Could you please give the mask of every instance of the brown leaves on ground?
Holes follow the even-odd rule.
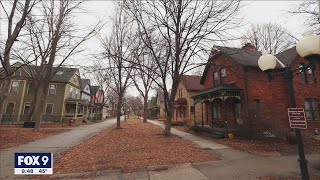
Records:
[[[254,154],[259,156],[270,157],[286,155],[290,155],[297,154],[297,145],[290,145],[285,139],[274,138],[256,139],[252,140],[240,137],[235,136],[235,139],[214,139],[207,137],[201,133],[197,133],[188,130],[188,127],[184,126],[174,127],[182,131],[188,132],[209,139],[218,143],[226,145],[236,149]],[[306,136],[303,141],[304,143],[306,153],[320,153],[320,141],[310,136]]]
[[[52,128],[48,129],[43,128],[38,131],[37,131],[33,129],[19,127],[18,125],[4,125],[0,126],[0,149],[4,149],[13,147],[24,144],[40,139],[57,134],[68,131],[68,129],[56,129],[58,128],[50,129]]]
[[[219,159],[198,148],[191,143],[176,136],[166,137],[163,136],[163,131],[161,128],[149,123],[144,123],[137,120],[130,120],[122,123],[122,129],[117,129],[111,128],[106,130],[82,144],[65,153],[62,158],[55,162],[54,171],[64,173],[101,170],[105,169],[122,168],[127,168],[127,169],[144,166],[155,165],[193,162],[210,161]]]

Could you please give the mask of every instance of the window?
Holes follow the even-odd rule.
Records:
[[[225,84],[226,82],[226,68],[222,68],[220,71],[221,80],[221,84]]]
[[[235,115],[236,119],[241,119],[241,102],[237,102],[236,104],[235,102]]]
[[[315,77],[314,70],[313,70],[309,67],[308,69],[307,67],[308,80],[309,82],[316,83],[316,78]]]
[[[75,97],[77,100],[78,96],[78,90],[76,90],[76,97]]]
[[[214,86],[218,86],[219,85],[219,81],[218,72],[214,72],[213,77],[214,75]]]
[[[48,103],[47,105],[46,103],[46,109],[45,114],[47,115],[51,115],[53,112],[53,104],[52,103]]]
[[[219,113],[220,110],[218,106],[216,105],[214,105],[213,108],[213,119],[217,119],[220,118],[220,111]]]
[[[73,87],[70,87],[69,96],[70,97],[74,96],[73,95]]]
[[[12,115],[13,113],[14,107],[14,103],[7,103],[7,105],[5,113],[7,115]]]
[[[310,98],[311,99],[305,99],[305,108],[306,116],[307,120],[320,120],[320,101],[318,99],[314,99]]]
[[[306,84],[307,82],[306,75],[306,71],[305,64],[304,63],[300,63],[299,68],[300,76],[301,74],[301,79],[302,83]]]
[[[15,76],[21,76],[21,68],[17,68],[14,73]]]
[[[56,94],[56,85],[54,84],[50,84],[49,87],[49,94],[52,95]]]
[[[255,106],[254,104],[255,111],[257,114],[260,110],[260,100],[259,99],[255,99],[254,102]]]
[[[24,106],[24,109],[23,114],[26,115],[29,113],[30,109],[31,108],[30,103],[26,102]]]
[[[14,93],[18,92],[19,88],[19,81],[12,81],[11,88],[10,92],[16,92]]]
[[[179,98],[182,98],[183,96],[183,94],[182,89],[179,89]]]
[[[30,82],[28,86],[28,92],[29,94],[34,92],[34,83]]]
[[[194,106],[191,106],[190,108],[190,112],[193,113],[194,113],[195,109]]]

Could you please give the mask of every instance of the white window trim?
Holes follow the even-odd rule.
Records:
[[[48,95],[55,95],[56,93],[57,85],[55,84],[49,84]],[[50,94],[51,85],[54,85],[55,89],[54,87],[54,93],[52,94]]]
[[[19,91],[20,85],[20,81],[14,80],[12,80],[10,86],[10,93],[18,93]],[[13,82],[18,82],[18,88],[16,92],[13,92],[12,89]]]
[[[31,109],[31,103],[29,102],[25,102],[24,104],[23,115],[27,115],[25,113],[25,108],[27,103],[29,103]]]

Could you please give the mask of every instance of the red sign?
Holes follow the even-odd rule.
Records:
[[[288,108],[288,113],[290,128],[305,129],[307,129],[307,124],[304,109],[302,108]]]

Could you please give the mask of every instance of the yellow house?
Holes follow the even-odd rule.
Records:
[[[194,102],[192,98],[191,97],[198,93],[200,91],[204,89],[204,86],[200,84],[200,82],[201,76],[191,75],[183,75],[180,80],[178,86],[177,91],[175,95],[175,101],[174,108],[173,121],[184,121],[193,122],[194,120],[194,113],[196,108],[195,120],[198,122],[201,121],[202,115],[204,116],[204,114],[202,113],[205,109],[204,105],[200,105],[202,104],[198,102],[194,108]]]
[[[157,91],[156,102],[158,110],[158,117],[162,119],[165,118],[166,118],[166,114],[164,100],[164,93],[161,91]]]
[[[75,68],[70,68],[60,67],[53,70],[57,72],[53,77],[50,82],[42,116],[42,123],[57,122],[62,122],[62,120],[68,120],[72,118],[79,119],[83,118],[89,103],[88,100],[81,99],[80,94],[81,89],[80,84],[80,76],[79,69]],[[9,122],[14,123],[23,122],[27,120],[27,115],[31,106],[34,90],[34,86],[32,80],[31,72],[35,69],[40,67],[33,66],[21,65],[19,62],[11,66],[15,69],[10,85],[8,94],[5,100],[3,110],[2,109],[3,114],[1,118],[1,123]],[[0,82],[2,85],[3,71],[0,71]]]

